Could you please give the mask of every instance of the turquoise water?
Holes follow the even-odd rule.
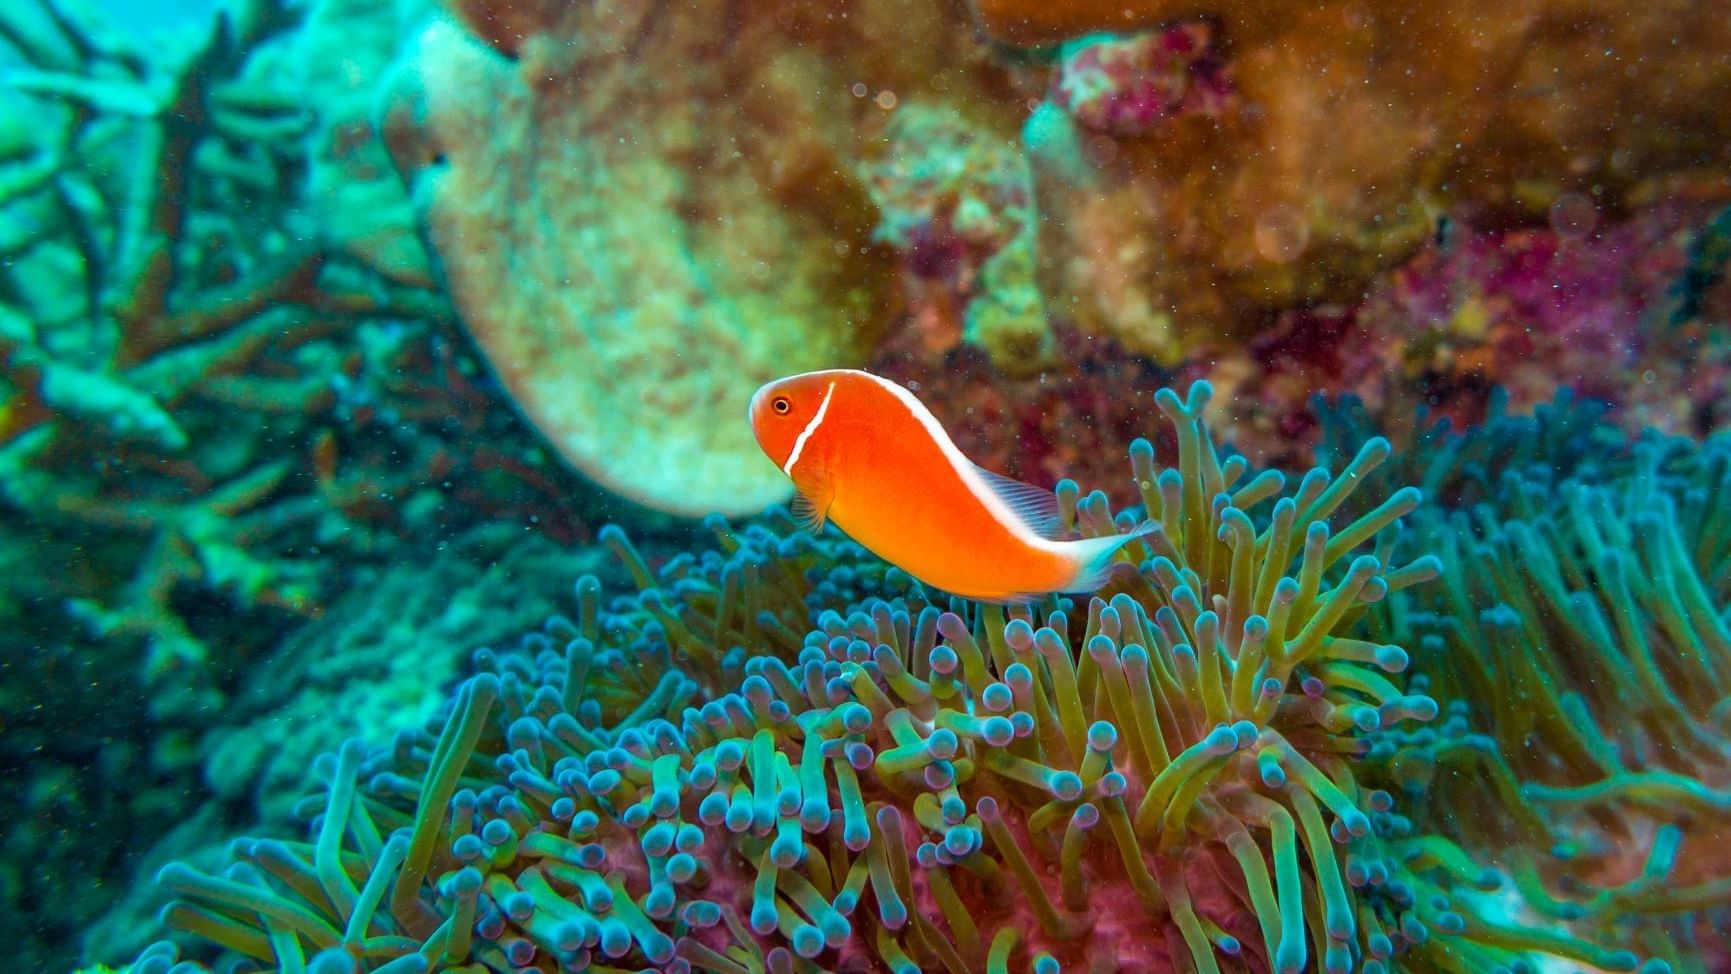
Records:
[[[14,784],[0,840],[0,935],[22,970],[413,972],[1557,972],[1730,970],[1731,864],[1719,849],[1731,806],[1731,124],[1731,26],[1706,2],[1477,4],[1402,13],[1349,2],[1269,6],[846,0],[837,4],[304,2],[87,6],[72,0],[19,0],[0,14],[0,765]]]

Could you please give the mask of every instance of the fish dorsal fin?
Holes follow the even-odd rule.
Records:
[[[1055,492],[996,473],[976,464],[974,468],[986,485],[1022,523],[1040,537],[1050,540],[1057,540],[1062,530],[1062,523],[1058,501]]]

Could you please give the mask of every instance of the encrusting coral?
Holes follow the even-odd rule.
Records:
[[[1252,335],[1260,312],[1356,299],[1367,282],[1422,246],[1442,212],[1542,220],[1555,208],[1610,217],[1665,193],[1673,177],[1724,185],[1725,118],[1713,112],[1731,93],[1731,70],[1696,51],[1731,45],[1731,28],[1707,0],[1671,0],[1634,9],[1615,0],[1547,0],[1514,9],[1486,0],[1416,10],[1341,0],[1296,3],[973,0],[988,32],[1052,56],[1053,89],[1025,129],[1039,189],[1041,281],[1047,301],[1092,333],[1111,334],[1133,350],[1165,361],[1223,353]]]
[[[1582,395],[1631,407],[1632,430],[1658,423],[1673,431],[1694,431],[1693,410],[1724,411],[1727,352],[1711,333],[1724,321],[1724,310],[1699,303],[1717,297],[1712,281],[1689,282],[1695,268],[1712,261],[1691,260],[1691,251],[1715,240],[1714,215],[1725,211],[1726,195],[1717,191],[1700,200],[1679,195],[1605,221],[1585,195],[1561,199],[1545,225],[1486,233],[1460,221],[1444,221],[1434,241],[1369,291],[1354,324],[1381,348],[1362,350],[1347,370],[1419,379],[1438,392],[1494,384],[1508,389],[1517,408],[1528,408],[1550,397],[1561,379]],[[1669,396],[1688,404],[1680,410]]]
[[[310,842],[236,841],[233,865],[217,876],[174,865],[161,871],[169,925],[288,971],[429,970],[896,971],[1406,971],[1531,971],[1540,952],[1627,972],[1637,958],[1575,939],[1562,923],[1524,924],[1494,894],[1500,878],[1442,835],[1417,831],[1402,798],[1378,787],[1397,763],[1378,746],[1437,716],[1436,700],[1403,684],[1408,651],[1348,635],[1369,609],[1437,574],[1434,556],[1393,565],[1399,519],[1420,502],[1413,488],[1362,501],[1362,515],[1341,517],[1390,447],[1373,438],[1336,477],[1315,469],[1296,485],[1217,450],[1200,418],[1209,389],[1198,383],[1186,399],[1164,390],[1157,401],[1177,430],[1177,465],[1160,468],[1146,440],[1130,449],[1135,487],[1161,528],[1085,607],[1060,598],[1013,608],[943,600],[843,539],[711,522],[719,548],[652,568],[618,530],[602,534],[638,583],[636,594],[606,601],[592,577],[578,581],[576,619],[555,617],[513,651],[482,651],[443,721],[379,747],[353,740],[315,765],[323,789],[302,802],[314,834]],[[1066,529],[1090,536],[1119,530],[1133,519],[1067,482],[1058,491]],[[141,956],[134,974],[164,973],[178,955],[165,944]]]
[[[1609,416],[1627,434],[1640,435],[1649,428],[1702,439],[1731,424],[1731,288],[1725,274],[1731,218],[1723,188],[1679,193],[1622,215],[1598,214],[1577,196],[1548,222],[1487,230],[1464,219],[1440,219],[1434,238],[1411,259],[1371,284],[1359,300],[1286,309],[1265,317],[1247,343],[1212,361],[1204,374],[1221,389],[1213,418],[1242,450],[1275,466],[1304,461],[1326,426],[1328,410],[1312,408],[1317,394],[1350,395],[1387,430],[1406,428],[1417,407],[1466,427],[1485,423],[1502,408],[1521,414],[1546,404],[1562,384],[1612,407]]]
[[[903,104],[888,122],[881,148],[861,165],[861,175],[881,218],[873,236],[892,245],[902,257],[911,323],[927,353],[949,350],[964,340],[985,350],[999,367],[1030,375],[1051,366],[1052,341],[1045,306],[1035,279],[1035,221],[1032,180],[1026,156],[1014,141],[975,123],[954,106]]]

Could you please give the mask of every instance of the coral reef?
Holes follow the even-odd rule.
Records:
[[[224,18],[182,64],[166,69],[110,37],[100,47],[56,6],[57,41],[82,57],[69,64],[46,42],[22,49],[38,65],[14,81],[38,117],[61,120],[57,166],[40,185],[18,188],[3,216],[31,224],[0,284],[0,352],[5,353],[4,514],[43,529],[21,533],[39,565],[76,564],[79,568],[41,583],[103,637],[141,637],[150,645],[149,673],[197,672],[210,657],[205,635],[189,630],[188,591],[249,610],[315,615],[331,563],[313,552],[322,543],[364,552],[386,535],[425,528],[440,501],[394,507],[420,484],[472,479],[418,429],[448,425],[446,396],[464,390],[443,304],[425,292],[387,287],[321,250],[296,211],[305,119],[279,92],[246,83],[247,53],[290,28],[292,16],[280,7],[259,3],[234,24]],[[165,712],[209,706],[197,696],[153,701]],[[465,422],[474,432],[497,423],[478,415]],[[75,552],[57,546],[81,538]]]
[[[1032,180],[1025,155],[1016,143],[970,123],[960,109],[909,103],[893,114],[877,154],[868,158],[860,173],[881,216],[874,237],[891,245],[902,256],[910,322],[928,356],[955,348],[963,339],[984,350],[1004,370],[1027,375],[1053,363],[1046,311],[1035,277],[1035,216],[1032,210]]]
[[[0,539],[0,765],[18,791],[0,847],[0,935],[21,968],[64,969],[81,932],[91,961],[118,962],[158,931],[140,916],[166,888],[190,972],[222,950],[292,971],[567,968],[738,971],[1526,971],[1561,957],[1596,969],[1691,974],[1730,964],[1731,863],[1713,845],[1730,809],[1731,442],[1688,443],[1731,424],[1731,187],[1725,165],[1728,25],[1704,0],[1394,10],[1353,2],[1248,6],[975,0],[983,37],[959,4],[872,0],[816,5],[241,0],[200,33],[146,46],[72,0],[0,4]],[[865,362],[921,391],[973,459],[1059,490],[1070,532],[1118,531],[1143,508],[1163,525],[1100,598],[978,607],[927,590],[833,535],[799,536],[783,513],[740,528],[708,520],[715,550],[662,557],[671,518],[647,518],[618,496],[677,515],[756,513],[787,490],[739,421],[750,389],[789,370]],[[619,566],[604,584],[588,526],[600,512],[633,528],[600,535]],[[578,573],[578,612],[510,642],[555,609],[551,590]],[[1318,441],[1334,476],[1282,478]],[[164,974],[180,953],[148,947],[134,969]],[[1316,391],[1357,393],[1354,410],[1312,406]],[[1546,401],[1564,381],[1605,402]],[[1155,390],[1207,376],[1189,398]]]
[[[1702,444],[1652,431],[1631,443],[1604,419],[1607,405],[1565,394],[1525,419],[1494,412],[1485,424],[1457,434],[1444,423],[1420,428],[1393,475],[1422,478],[1432,499],[1411,518],[1410,545],[1439,556],[1444,584],[1402,592],[1375,619],[1383,638],[1401,639],[1436,696],[1457,700],[1441,733],[1401,756],[1397,773],[1408,790],[1463,777],[1487,782],[1485,788],[1440,788],[1424,821],[1509,865],[1518,889],[1539,915],[1567,919],[1577,929],[1640,945],[1678,971],[1719,970],[1731,955],[1724,929],[1731,868],[1716,839],[1731,825],[1731,743],[1724,723],[1731,638],[1731,440],[1722,435]],[[1329,410],[1329,454],[1364,433],[1366,418],[1351,408]]]
[[[1615,970],[1634,970],[1636,957],[1577,939],[1558,923],[1525,924],[1491,894],[1501,879],[1440,835],[1418,833],[1401,800],[1374,782],[1400,779],[1404,734],[1439,711],[1431,696],[1401,689],[1406,651],[1346,635],[1355,618],[1437,573],[1434,557],[1391,566],[1397,521],[1419,502],[1412,488],[1361,502],[1354,494],[1390,450],[1373,438],[1336,478],[1316,469],[1288,494],[1284,477],[1218,454],[1201,419],[1208,389],[1198,384],[1186,400],[1164,391],[1158,402],[1177,430],[1177,466],[1160,469],[1146,440],[1131,447],[1135,482],[1162,529],[1086,608],[1062,599],[1011,609],[942,601],[846,541],[712,523],[720,549],[653,569],[617,530],[602,534],[636,580],[638,593],[605,603],[593,577],[578,582],[575,620],[556,616],[515,650],[481,653],[442,721],[379,746],[353,740],[315,765],[324,788],[304,801],[311,842],[240,840],[220,876],[173,864],[160,873],[170,925],[266,963],[332,970],[517,970],[529,966],[690,971],[1115,969],[1447,971],[1520,969],[1535,951]],[[1089,535],[1121,529],[1103,495],[1060,488],[1066,528]],[[135,971],[165,970],[177,955],[167,945],[149,950]],[[1368,512],[1329,524],[1353,503]]]
[[[1584,200],[1607,220],[1664,176],[1700,162],[1694,144],[1643,144],[1620,122],[1582,136],[1575,112],[1623,118],[1598,95],[1529,115],[1457,83],[1478,73],[1519,79],[1542,63],[1577,72],[1581,52],[1545,12],[1505,27],[1451,73],[1412,37],[1459,38],[1456,16],[1401,26],[1331,7],[1242,24],[1234,11],[1208,22],[1140,8],[1094,26],[1126,29],[1148,12],[1169,25],[1144,33],[1076,37],[1051,50],[1019,54],[966,37],[950,12],[894,0],[849,3],[845,18],[730,8],[655,19],[651,4],[621,1],[575,12],[453,4],[447,15],[418,2],[386,8],[327,0],[312,7],[307,26],[248,61],[233,101],[254,109],[307,105],[295,142],[309,170],[304,211],[329,250],[403,285],[446,281],[467,327],[519,406],[563,458],[607,487],[664,510],[750,512],[786,490],[729,417],[761,379],[810,366],[868,359],[896,302],[896,261],[912,324],[935,349],[964,341],[985,347],[1000,371],[1020,376],[1057,367],[1048,313],[1173,367],[1202,355],[1234,355],[1253,328],[1293,302],[1346,297],[1428,236],[1437,212],[1551,215],[1575,226]],[[1583,22],[1626,51],[1643,52],[1651,16],[1614,18],[1587,4]],[[1645,107],[1694,121],[1685,105],[1722,82],[1708,69]],[[1447,76],[1390,80],[1393,104],[1365,107],[1361,92],[1412,65]],[[413,33],[388,85],[379,79],[397,35]],[[429,268],[410,224],[418,217],[432,241],[436,268]],[[1581,164],[1546,168],[1565,135]],[[386,150],[411,187],[407,194],[383,173]],[[1455,150],[1439,150],[1452,125],[1471,128]],[[1689,23],[1695,7],[1673,0],[1670,23]],[[710,44],[709,22],[728,23],[728,45]],[[1607,144],[1619,150],[1619,175],[1605,173]],[[1435,89],[1443,104],[1401,112]],[[383,125],[365,108],[384,97]]]
[[[1210,419],[1232,445],[1263,463],[1290,469],[1307,463],[1321,431],[1311,400],[1318,393],[1355,395],[1385,425],[1402,425],[1418,405],[1467,425],[1484,421],[1500,388],[1514,412],[1528,411],[1566,383],[1613,404],[1615,421],[1632,433],[1648,428],[1701,437],[1731,424],[1731,287],[1725,275],[1731,219],[1723,191],[1711,187],[1676,194],[1603,222],[1573,206],[1542,226],[1523,222],[1492,231],[1450,218],[1415,256],[1369,285],[1358,301],[1287,308],[1256,317],[1255,334],[1219,355],[1168,366],[1055,316],[1053,350],[1041,370],[1027,377],[963,346],[941,351],[916,321],[890,334],[868,367],[914,385],[969,455],[992,467],[1047,486],[1066,476],[1114,486],[1109,457],[1137,433],[1158,384],[1206,377],[1223,392],[1210,403]]]
[[[1167,362],[1221,353],[1250,335],[1262,312],[1318,302],[1354,303],[1367,282],[1423,246],[1441,212],[1543,221],[1552,212],[1587,208],[1609,217],[1660,194],[1674,175],[1723,183],[1726,120],[1711,110],[1731,93],[1731,70],[1694,52],[1731,44],[1727,25],[1704,0],[1673,0],[1637,11],[1609,0],[1555,0],[1514,11],[1492,3],[1455,4],[1420,14],[1346,1],[1319,4],[1022,3],[1017,0],[977,0],[984,23],[1022,41],[1056,42],[1053,92],[1026,128],[1039,190],[1041,280],[1048,306],[1065,309],[1085,331],[1114,335],[1133,350]],[[1183,69],[1184,58],[1128,57],[1128,51],[1167,52],[1173,38],[1205,37],[1201,71]],[[1080,101],[1065,92],[1080,64],[1065,50],[1118,55],[1082,77]],[[1205,91],[1232,93],[1192,109],[1180,95],[1201,76]]]
[[[1009,375],[979,350],[965,345],[935,355],[923,341],[924,335],[912,328],[893,334],[871,361],[868,369],[914,388],[966,455],[983,466],[1044,487],[1066,479],[1101,485],[1116,506],[1139,501],[1134,485],[1122,476],[1121,453],[1125,445],[1147,430],[1149,416],[1155,414],[1154,393],[1165,383],[1201,376],[1206,369],[1199,366],[1173,371],[1132,355],[1108,339],[1086,337],[1060,319],[1053,322],[1053,365],[1031,376]],[[1159,442],[1164,448],[1175,443],[1169,437]]]
[[[1156,132],[1163,123],[1186,114],[1218,115],[1226,109],[1233,93],[1214,42],[1212,27],[1204,21],[1191,21],[1160,30],[1126,36],[1094,35],[1064,46],[1053,73],[1051,102],[1085,129],[1113,136],[1134,137]]]
[[[166,780],[197,760],[180,735],[144,733],[145,681],[166,676],[160,706],[204,720],[216,674],[201,667],[216,626],[197,633],[188,625],[201,599],[231,600],[233,625],[244,626],[310,608],[311,563],[271,555],[280,522],[259,513],[262,503],[290,474],[290,464],[213,441],[214,416],[193,417],[185,402],[211,386],[290,392],[258,377],[235,375],[267,347],[289,349],[319,334],[289,309],[261,310],[317,272],[317,263],[293,247],[272,188],[302,122],[293,111],[244,98],[231,82],[244,48],[283,27],[270,8],[235,28],[225,22],[174,68],[165,68],[67,5],[11,4],[0,12],[0,34],[18,60],[8,67],[3,122],[10,151],[0,169],[0,363],[0,524],[6,567],[6,725],[0,761],[22,794],[5,841],[6,935],[24,966],[36,966],[38,940],[68,939],[102,895],[60,877],[111,878],[129,832],[148,837],[179,811]],[[208,212],[217,187],[238,197],[231,222]],[[127,649],[144,642],[146,660]]]
[[[1514,412],[1527,412],[1566,385],[1614,405],[1616,422],[1633,434],[1650,427],[1691,436],[1704,436],[1731,423],[1731,288],[1723,281],[1724,199],[1716,190],[1702,197],[1680,194],[1598,226],[1562,222],[1489,231],[1445,220],[1432,242],[1352,304],[1325,304],[1277,312],[1235,353],[1218,359],[1206,374],[1226,391],[1218,421],[1229,425],[1234,443],[1269,463],[1299,463],[1320,429],[1310,401],[1318,392],[1353,395],[1386,426],[1402,425],[1418,405],[1467,425],[1484,422],[1495,394],[1504,395]]]
[[[1644,384],[1659,383],[1693,404],[1715,408],[1713,391],[1724,389],[1725,364],[1673,332],[1669,318],[1678,306],[1678,284],[1685,275],[1690,241],[1700,239],[1718,205],[1665,201],[1595,233],[1596,210],[1584,196],[1560,200],[1551,227],[1486,234],[1463,229],[1427,248],[1372,293],[1358,313],[1360,326],[1379,338],[1380,354],[1409,379],[1427,375],[1433,388],[1496,384],[1509,389],[1518,407],[1545,400],[1562,383],[1587,396],[1617,401],[1641,397],[1642,371],[1664,370]],[[1688,419],[1646,409],[1633,418],[1642,426],[1664,417],[1668,427]],[[1581,223],[1567,224],[1562,215],[1572,209]]]
[[[306,193],[309,213],[330,245],[393,281],[431,290],[434,284],[429,259],[418,233],[409,196],[391,161],[377,126],[377,86],[397,55],[404,37],[434,9],[429,0],[400,0],[385,4],[359,0],[321,0],[308,4],[305,22],[291,35],[255,55],[249,62],[249,75],[297,93],[297,101],[315,110],[307,143],[308,169]]]
[[[1054,5],[1059,46],[1023,53],[968,37],[953,10],[902,0],[854,0],[835,16],[719,5],[662,18],[647,0],[621,0],[577,11],[319,0],[300,15],[259,5],[234,21],[236,37],[181,73],[157,71],[115,38],[82,29],[57,37],[54,16],[15,15],[10,33],[36,60],[15,87],[72,102],[48,124],[0,136],[9,185],[24,195],[7,233],[28,299],[66,321],[79,292],[126,296],[124,321],[172,317],[137,330],[141,357],[218,332],[283,301],[382,305],[415,317],[445,313],[428,289],[441,280],[512,397],[560,455],[607,487],[669,511],[752,511],[785,490],[729,418],[756,382],[780,372],[868,359],[900,292],[932,345],[981,344],[1000,370],[1020,376],[1056,367],[1048,314],[1168,365],[1235,352],[1278,308],[1357,296],[1366,281],[1421,244],[1438,212],[1539,218],[1611,220],[1673,173],[1710,166],[1718,117],[1699,110],[1725,89],[1716,69],[1674,70],[1672,49],[1649,50],[1657,29],[1693,31],[1709,47],[1722,25],[1689,0],[1615,17],[1595,3],[1549,4],[1469,40],[1470,10],[1401,23],[1343,4],[1199,20],[1185,7]],[[29,327],[5,325],[22,368],[48,370],[9,400],[0,427],[20,429],[59,409],[170,444],[183,434],[162,401],[184,391],[44,350]],[[28,247],[30,227],[136,196],[123,232],[83,219],[84,250],[109,258],[63,293],[47,285],[79,249]],[[62,156],[128,144],[140,132],[148,150],[115,166],[85,165],[70,190],[40,191]],[[1606,47],[1645,66],[1613,87],[1586,63]],[[1513,97],[1539,76],[1586,93],[1569,99]],[[253,205],[207,221],[213,198],[239,193]],[[1037,22],[982,6],[987,23]],[[171,103],[185,124],[156,121]],[[169,260],[160,241],[187,238]]]
[[[484,3],[454,5],[455,20],[435,19],[404,54],[387,130],[397,164],[410,181],[456,306],[516,401],[566,459],[604,486],[653,507],[696,516],[714,510],[744,515],[787,496],[785,478],[764,461],[738,417],[758,384],[791,371],[860,361],[880,335],[893,304],[892,255],[871,240],[878,218],[855,166],[875,118],[927,91],[990,90],[1004,86],[936,6],[911,2],[850,2],[831,10],[743,6],[710,0],[665,17],[652,2],[612,0],[568,8],[496,11]]]

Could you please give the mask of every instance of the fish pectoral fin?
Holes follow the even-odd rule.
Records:
[[[835,495],[826,469],[819,463],[814,462],[803,466],[793,478],[796,494],[790,506],[793,515],[813,535],[821,532],[827,520],[827,516]]]
[[[1006,607],[1032,605],[1047,598],[1048,593],[1012,593],[990,597],[973,597],[974,601],[986,604],[992,604]]]
[[[975,469],[984,482],[1023,524],[1040,537],[1050,540],[1057,540],[1063,531],[1059,504],[1055,492],[993,472],[976,464]]]
[[[790,505],[791,512],[796,520],[808,531],[813,534],[821,533],[827,519],[827,513],[829,504],[827,500],[820,505],[801,491],[796,494]]]

